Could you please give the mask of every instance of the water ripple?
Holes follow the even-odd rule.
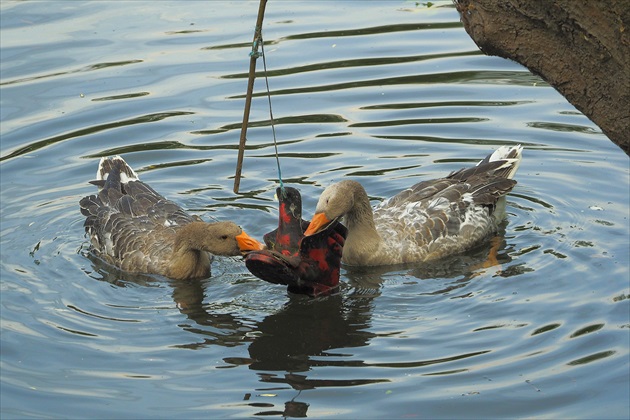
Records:
[[[374,204],[421,180],[439,177],[475,162],[500,145],[524,145],[524,159],[507,202],[507,218],[496,234],[467,253],[433,263],[369,268],[343,267],[340,294],[316,299],[288,294],[284,286],[265,283],[250,275],[240,258],[215,258],[210,279],[181,283],[158,276],[129,275],[91,255],[77,202],[95,191],[92,180],[100,157],[119,153],[159,192],[205,220],[234,220],[258,238],[277,225],[275,144],[259,65],[240,193],[232,191],[255,9],[250,3],[112,3],[88,2],[70,3],[52,13],[42,2],[2,2],[1,158],[0,303],[2,310],[2,417],[204,417],[212,418],[266,416],[333,418],[380,417],[514,417],[627,418],[629,305],[628,272],[628,162],[597,128],[538,77],[515,63],[483,55],[466,35],[450,0],[431,3],[339,2],[269,3],[264,31],[278,148],[285,184],[295,184],[302,191],[305,218],[311,218],[320,192],[330,183],[349,178],[361,180]]]

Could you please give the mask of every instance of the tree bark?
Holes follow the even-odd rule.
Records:
[[[630,156],[630,0],[454,0],[468,34],[485,54],[495,55],[514,60],[540,76],[561,93],[569,102],[601,128],[608,137]]]

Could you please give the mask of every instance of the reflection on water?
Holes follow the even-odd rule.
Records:
[[[48,2],[0,2],[0,29],[0,199],[1,417],[120,418],[280,416],[326,418],[383,418],[628,417],[629,247],[628,230],[629,159],[592,124],[538,77],[512,62],[483,55],[468,38],[450,1],[425,2],[269,2],[264,30],[270,88],[284,182],[301,189],[305,218],[310,218],[320,192],[331,183],[347,178],[361,180],[374,204],[419,181],[440,176],[477,161],[497,146],[524,144],[524,159],[507,202],[508,217],[498,233],[468,252],[435,263],[369,268],[344,267],[340,294],[324,298],[287,295],[285,287],[258,281],[238,258],[216,258],[211,278],[194,282],[123,273],[90,256],[77,202],[90,191],[99,157],[121,153],[158,192],[207,220],[235,220],[257,238],[277,226],[275,151],[261,70],[259,66],[240,193],[231,192],[257,2],[61,2],[52,14]]]
[[[171,287],[174,304],[190,322],[178,324],[182,329],[195,334],[189,344],[178,344],[173,347],[198,350],[211,345],[231,347],[247,344],[249,358],[227,357],[222,360],[229,365],[245,365],[256,371],[287,371],[292,373],[283,375],[272,373],[260,374],[260,382],[286,384],[297,390],[325,387],[353,386],[390,381],[385,379],[352,378],[343,380],[323,379],[309,379],[307,372],[322,366],[378,366],[401,367],[425,366],[453,361],[486,353],[485,351],[432,360],[426,360],[400,365],[394,362],[370,364],[357,360],[345,360],[351,353],[345,354],[334,349],[350,349],[369,345],[370,340],[377,335],[369,331],[374,301],[388,276],[394,275],[415,281],[442,278],[439,289],[422,292],[418,295],[444,295],[452,299],[472,297],[472,293],[458,294],[457,290],[464,287],[487,269],[494,269],[496,275],[507,277],[528,271],[508,265],[512,260],[506,249],[506,240],[501,236],[494,236],[485,243],[465,254],[424,265],[410,264],[369,268],[353,267],[346,271],[347,282],[340,293],[330,297],[314,299],[304,296],[290,294],[287,302],[278,310],[259,321],[231,312],[232,304],[213,304],[205,289],[208,283],[203,281],[177,281],[148,275],[125,273],[86,252],[92,263],[91,277],[122,287],[132,284],[143,287],[150,287],[165,282]],[[295,372],[305,372],[299,376]]]

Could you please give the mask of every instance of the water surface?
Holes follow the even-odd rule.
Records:
[[[254,417],[377,418],[628,418],[630,393],[629,158],[550,86],[518,64],[480,53],[463,29],[451,2],[384,1],[268,2],[263,31],[283,182],[302,191],[305,217],[311,216],[320,192],[331,183],[348,178],[361,181],[375,204],[417,181],[440,176],[474,162],[501,145],[523,144],[525,149],[515,188],[508,198],[508,219],[497,236],[467,253],[437,264],[342,270],[341,294],[316,300],[287,294],[284,287],[265,283],[250,275],[240,258],[216,258],[211,279],[189,282],[121,273],[90,258],[77,201],[94,191],[91,184],[100,157],[119,153],[158,191],[204,219],[235,220],[257,238],[277,226],[277,206],[274,195],[278,177],[263,78],[257,78],[240,192],[232,192],[252,36],[259,2],[83,2],[5,2],[0,3],[1,208],[1,417],[188,418]],[[492,250],[498,251],[498,265],[483,265]]]

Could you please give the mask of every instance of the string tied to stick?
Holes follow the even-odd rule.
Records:
[[[267,93],[268,104],[269,106],[270,123],[272,131],[278,174],[278,180],[280,185],[280,189],[283,197],[287,197],[286,196],[284,185],[282,179],[282,175],[280,163],[279,156],[275,126],[272,108],[270,88],[269,89],[268,75],[265,55],[264,48],[264,44],[262,40],[262,34],[259,38],[261,47],[261,55],[263,59],[264,76]]]
[[[285,189],[282,179],[276,135],[271,103],[271,95],[269,87],[264,49],[264,44],[262,36],[262,24],[267,0],[260,0],[257,20],[252,45],[252,50],[249,54],[250,60],[248,83],[239,145],[236,170],[234,181],[234,192],[238,193],[240,183],[245,146],[247,135],[247,129],[249,118],[255,75],[256,59],[261,56],[263,57],[264,71],[270,115],[270,124],[272,128],[276,160],[278,172],[278,178],[282,195],[286,197]],[[260,46],[261,52],[257,52]]]
[[[249,56],[255,59],[260,58],[261,54],[258,50],[258,46],[262,44],[262,36],[261,34],[262,28],[256,26],[255,31],[254,39],[252,43],[252,50],[249,54]]]

